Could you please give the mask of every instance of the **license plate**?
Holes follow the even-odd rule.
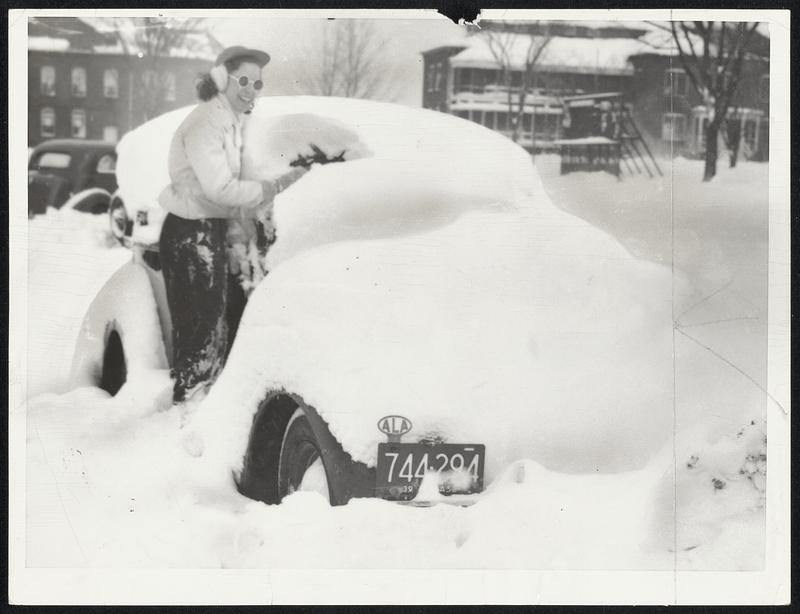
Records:
[[[439,492],[444,495],[477,493],[482,491],[484,470],[485,448],[484,444],[408,443],[381,443],[378,447],[378,458],[376,476],[376,495],[385,499],[404,501],[412,500],[416,495],[425,473],[430,471],[439,472]]]

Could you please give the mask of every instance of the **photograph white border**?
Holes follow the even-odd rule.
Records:
[[[28,223],[24,203],[27,151],[27,52],[28,16],[152,14],[223,16],[231,11],[187,10],[9,10],[9,203],[9,241],[10,245],[9,294],[9,601],[14,604],[459,604],[786,604],[790,598],[790,427],[788,412],[790,404],[790,287],[789,212],[790,168],[789,50],[790,12],[785,10],[601,10],[483,11],[482,18],[503,18],[636,20],[703,19],[768,22],[771,48],[770,81],[768,361],[768,392],[784,406],[769,402],[767,412],[769,477],[767,483],[766,565],[762,572],[686,572],[499,570],[234,570],[32,569],[25,566],[25,526],[27,283]],[[247,10],[250,15],[287,18],[353,17],[391,19],[447,19],[429,10]]]

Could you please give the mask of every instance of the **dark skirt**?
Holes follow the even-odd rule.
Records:
[[[162,227],[159,245],[161,262],[171,316],[173,349],[172,374],[175,380],[173,394],[174,403],[183,401],[187,393],[200,384],[212,384],[223,367],[229,345],[229,324],[228,320],[229,296],[232,284],[228,277],[226,246],[227,220],[221,219],[188,220],[168,213]]]

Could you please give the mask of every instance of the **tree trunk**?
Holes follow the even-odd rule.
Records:
[[[728,136],[730,151],[730,168],[735,168],[738,160],[741,138],[741,123],[739,119],[736,119],[730,123],[728,127]]]
[[[707,128],[706,141],[705,166],[703,181],[710,181],[716,174],[718,154],[718,141],[720,123],[715,120],[710,122]]]

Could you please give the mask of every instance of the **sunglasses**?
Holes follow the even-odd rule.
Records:
[[[244,75],[237,77],[229,74],[229,79],[232,79],[236,81],[241,89],[245,88],[252,83],[254,90],[259,91],[263,88],[263,82],[260,80],[251,81],[248,77]]]

